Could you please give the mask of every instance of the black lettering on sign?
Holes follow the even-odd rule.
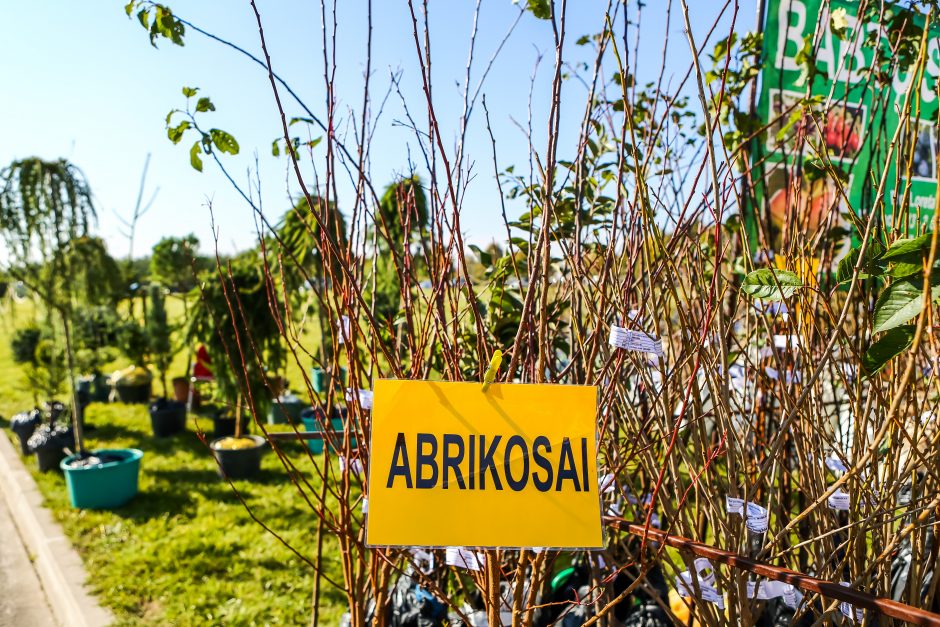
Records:
[[[463,438],[455,434],[444,434],[443,441],[442,484],[443,489],[448,489],[450,485],[448,475],[448,469],[452,470],[456,479],[457,484],[460,489],[466,489],[463,476],[459,466],[464,457],[464,445]],[[455,445],[457,449],[457,455],[451,455],[450,451],[451,445]]]
[[[539,436],[535,438],[532,449],[533,460],[535,464],[546,472],[547,476],[545,479],[540,479],[537,471],[533,473],[532,477],[534,485],[539,491],[544,492],[550,491],[553,483],[553,468],[549,459],[539,452],[539,448],[544,448],[547,453],[552,452],[550,441],[546,436]]]
[[[476,473],[474,468],[475,466],[475,445],[476,439],[473,435],[469,435],[469,447],[468,454],[469,468],[468,477],[469,489],[474,490]]]
[[[518,434],[510,437],[506,445],[504,456],[504,468],[507,483],[512,490],[516,491],[520,491],[524,489],[528,481],[529,473],[529,464],[528,447],[524,438]],[[513,448],[520,448],[523,461],[523,469],[521,479],[515,479],[512,474],[511,461]]]
[[[407,488],[413,488],[410,468],[404,434],[400,432],[397,434],[395,447],[387,483],[387,488],[392,488],[395,476],[404,476]]]
[[[434,488],[438,479],[438,465],[436,460],[437,450],[437,439],[433,434],[419,433],[417,437],[416,472],[415,482],[418,489],[427,489]],[[424,469],[427,465],[431,470],[431,476],[425,480],[424,475]],[[430,452],[425,453],[425,444],[430,444]]]
[[[480,452],[479,467],[480,479],[479,486],[481,490],[485,488],[485,479],[487,470],[490,471],[495,484],[494,486],[496,490],[502,490],[502,486],[499,477],[493,458],[502,436],[496,435],[488,450],[485,447],[485,436],[480,435]]]
[[[571,446],[570,439],[566,437],[562,442],[559,459],[557,479],[555,491],[562,491],[563,487],[564,481],[569,479],[573,482],[575,491],[581,491],[575,466]]]

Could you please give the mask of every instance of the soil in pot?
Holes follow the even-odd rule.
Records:
[[[230,416],[221,416],[217,415],[213,417],[213,435],[214,439],[218,439],[235,436],[235,418]],[[249,421],[248,415],[242,417],[242,432],[246,432]]]
[[[60,467],[65,475],[68,492],[73,507],[87,509],[113,509],[124,504],[137,494],[140,464],[143,453],[137,449],[106,449],[91,452],[91,454],[69,456],[60,462]]]
[[[262,454],[266,449],[266,442],[263,438],[253,435],[239,437],[224,437],[213,441],[210,445],[212,451],[218,462],[218,471],[221,478],[238,479],[251,478],[259,473]]]
[[[38,408],[27,412],[23,412],[15,415],[11,418],[10,425],[11,430],[16,434],[20,443],[21,451],[23,455],[27,455],[31,452],[28,447],[28,441],[42,421],[42,413]]]
[[[153,432],[156,437],[168,437],[185,430],[186,416],[186,407],[184,403],[161,398],[151,404],[149,409],[151,424]]]

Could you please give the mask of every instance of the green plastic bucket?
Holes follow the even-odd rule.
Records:
[[[291,423],[295,424],[301,420],[301,413],[307,405],[297,398],[282,398],[277,401],[272,402],[268,410],[267,419],[267,424],[283,424],[288,422],[288,416]]]
[[[81,509],[114,509],[126,503],[137,494],[140,465],[143,452],[137,449],[103,449],[92,452],[97,455],[102,454],[122,455],[123,459],[112,461],[96,466],[80,468],[70,468],[69,464],[76,456],[69,456],[60,462],[60,467],[64,474],[70,501],[73,507]]]
[[[329,386],[329,380],[331,376],[331,372],[318,368],[313,368],[311,372],[311,380],[314,391],[319,395],[325,394]],[[340,379],[341,387],[345,387],[347,378],[347,371],[345,367],[340,367]]]
[[[316,432],[320,431],[320,424],[316,416],[303,415],[302,419],[306,432]],[[321,454],[324,449],[324,439],[312,439],[306,441],[308,447],[313,454]],[[341,417],[335,417],[331,419],[332,430],[337,431],[343,429],[343,422]]]

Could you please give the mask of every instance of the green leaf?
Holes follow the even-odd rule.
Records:
[[[529,0],[526,7],[536,18],[543,19],[551,19],[551,4],[552,0]]]
[[[898,262],[894,264],[892,268],[886,273],[893,278],[902,278],[911,276],[923,272],[923,263]]]
[[[276,139],[272,142],[272,155],[276,157],[280,156],[280,151],[278,141],[280,140]]]
[[[933,233],[929,232],[917,238],[903,238],[895,241],[888,249],[882,257],[883,260],[889,260],[912,253],[924,251],[929,247]]]
[[[489,253],[483,250],[478,246],[471,244],[469,247],[479,256],[481,264],[485,266],[489,266],[492,265],[492,255]]]
[[[803,284],[797,275],[791,271],[779,270],[765,268],[753,271],[746,276],[742,282],[741,289],[744,293],[754,298],[770,301],[780,300],[792,296]]]
[[[215,107],[211,101],[208,97],[202,97],[197,101],[196,112],[215,111]]]
[[[233,136],[223,130],[217,129],[211,129],[209,131],[213,144],[221,151],[233,155],[237,155],[239,151],[239,145]]]
[[[308,148],[312,149],[316,147],[322,140],[322,137],[317,137],[307,142],[307,144]]]
[[[182,94],[187,98],[195,96],[199,88],[196,88],[184,86],[182,89]]]
[[[200,156],[200,141],[197,140],[192,146],[190,152],[190,159],[192,167],[199,172],[203,172],[203,163]]]
[[[882,292],[875,304],[874,321],[873,331],[880,332],[890,330],[908,322],[919,314],[923,308],[923,278],[916,280],[908,279],[897,281]],[[931,277],[931,298],[935,301],[940,295],[940,285],[936,285],[939,274],[935,271]]]
[[[125,6],[125,11],[128,17],[130,17],[132,13],[134,8],[135,8],[136,0],[130,0]]]
[[[180,124],[175,127],[169,127],[167,130],[167,136],[174,144],[178,144],[181,140],[184,134],[191,126],[190,122],[187,120],[183,120]]]
[[[869,347],[862,359],[862,365],[869,377],[878,372],[892,359],[904,351],[912,344],[917,325],[904,325],[890,330]]]
[[[140,23],[145,29],[149,29],[149,14],[147,9],[141,9],[137,14],[138,19]]]
[[[866,249],[865,259],[860,269],[859,278],[861,279],[868,278],[872,275],[876,275],[880,274],[880,269],[876,264],[883,252],[883,248],[879,242],[871,242]],[[858,262],[859,252],[860,249],[852,249],[845,258],[839,261],[836,278],[838,283],[843,283],[851,280],[856,266]]]
[[[289,127],[295,124],[301,122],[309,124],[314,124],[314,120],[310,118],[306,117],[292,117],[289,122]]]

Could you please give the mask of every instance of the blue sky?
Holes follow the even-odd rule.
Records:
[[[0,163],[35,155],[49,159],[66,157],[83,169],[93,189],[99,213],[99,230],[116,256],[126,256],[128,245],[114,212],[127,216],[132,211],[146,154],[151,153],[148,189],[160,187],[152,208],[139,224],[134,254],[145,254],[161,236],[195,233],[210,251],[212,238],[206,199],[212,200],[220,230],[220,249],[230,251],[251,245],[255,236],[251,211],[209,161],[201,174],[189,167],[188,148],[194,138],[176,147],[167,140],[163,118],[171,108],[183,106],[182,85],[198,86],[218,107],[203,122],[233,133],[241,144],[241,155],[224,159],[232,174],[242,183],[258,158],[264,212],[274,219],[283,214],[296,187],[283,159],[271,156],[271,141],[280,134],[280,122],[266,74],[242,56],[190,31],[182,48],[163,42],[153,49],[139,24],[124,15],[123,1],[75,3],[57,1],[11,3],[0,23],[6,89],[0,121]],[[544,130],[549,103],[553,48],[550,24],[526,13],[508,41],[483,87],[498,143],[500,166],[528,167],[526,139],[515,123],[526,123],[531,76],[539,53],[546,55],[535,79],[533,110],[539,150],[544,150]],[[259,1],[274,67],[321,116],[325,110],[319,2]],[[448,151],[455,146],[474,2],[430,1],[435,105]],[[407,4],[404,0],[373,0],[373,111],[389,89],[391,73],[400,71],[405,102],[421,124],[426,114]],[[468,187],[462,220],[467,241],[483,244],[504,234],[482,106],[477,106],[471,124],[467,148],[475,176]],[[339,1],[337,49],[337,111],[346,130],[352,112],[359,119],[365,63],[365,0]],[[371,172],[375,183],[382,186],[407,169],[408,155],[420,163],[413,131],[401,126],[405,111],[397,93],[389,95],[372,143]],[[260,49],[257,29],[249,2],[188,1],[169,3],[177,15],[257,53]],[[473,84],[519,12],[511,0],[482,0]],[[643,10],[639,72],[641,83],[657,72],[665,33],[665,0],[651,0]],[[590,49],[573,45],[577,37],[602,30],[605,2],[569,0],[569,41],[565,56],[573,63],[590,59]],[[585,89],[572,80],[565,86],[560,157],[571,156],[584,104]],[[673,3],[668,73],[682,76],[690,60],[678,2]],[[717,1],[693,0],[692,25],[700,41],[721,5]],[[754,28],[753,0],[741,5],[738,18],[741,28]],[[340,189],[340,207],[350,205],[348,190]],[[291,106],[287,115],[302,113]]]

